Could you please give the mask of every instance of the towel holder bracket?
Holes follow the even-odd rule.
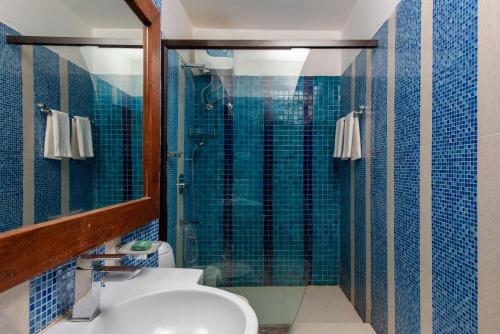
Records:
[[[356,115],[361,115],[365,114],[365,113],[367,109],[368,108],[364,105],[360,105],[358,108],[358,110],[353,112],[355,116]]]
[[[39,108],[40,111],[47,114],[51,113],[51,110],[48,108],[47,107],[45,103],[38,103],[36,104],[37,108]]]

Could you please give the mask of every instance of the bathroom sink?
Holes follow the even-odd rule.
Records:
[[[216,289],[202,288],[161,292],[136,298],[124,302],[100,314],[93,322],[89,329],[89,334],[171,334],[257,334],[257,321],[254,313],[248,305],[239,301],[236,296],[223,293]]]
[[[145,268],[138,276],[133,279],[120,282],[108,282],[101,292],[101,312],[92,322],[70,322],[68,318],[64,318],[46,331],[45,334],[258,334],[258,322],[254,311],[248,304],[235,294],[219,289],[198,285],[203,279],[203,271],[194,269],[156,268]]]

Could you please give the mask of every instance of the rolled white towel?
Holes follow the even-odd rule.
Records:
[[[76,119],[77,137],[79,155],[83,158],[90,158],[94,156],[92,137],[91,123],[89,119],[84,117],[80,117],[76,116],[75,119]]]
[[[86,159],[84,157],[80,155],[80,153],[78,145],[78,134],[77,136],[78,131],[77,122],[76,118],[72,118],[71,123],[72,127],[71,136],[71,142],[72,158],[76,160],[82,160]]]
[[[361,145],[360,130],[359,117],[353,114],[353,122],[354,122],[352,138],[351,156],[351,160],[356,160],[361,159],[362,153]]]
[[[333,157],[336,158],[341,158],[342,156],[343,143],[344,133],[344,128],[345,118],[341,118],[337,121],[336,126],[335,139],[334,146],[334,150]]]
[[[70,131],[69,118],[68,114],[55,110],[51,110],[47,117],[47,121],[44,146],[44,158],[60,160],[62,158],[72,158],[71,150]]]
[[[354,117],[355,117],[353,113],[349,113],[345,118],[344,130],[343,143],[342,156],[342,160],[349,160],[351,157],[352,141],[354,126]]]

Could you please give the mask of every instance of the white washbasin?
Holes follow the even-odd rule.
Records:
[[[89,334],[183,334],[257,334],[256,320],[253,312],[247,304],[242,303],[233,296],[220,293],[217,289],[201,288],[193,289],[177,290],[157,293],[132,299],[101,313],[92,323],[89,329]]]
[[[204,286],[198,284],[202,279],[203,271],[190,269],[169,269],[156,268],[145,269],[134,279],[122,282],[110,282],[101,292],[101,312],[92,322],[70,322],[66,317],[46,330],[45,334],[258,334],[258,322],[254,311],[248,304],[236,295],[223,290]]]

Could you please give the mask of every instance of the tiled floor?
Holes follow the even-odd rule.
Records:
[[[298,314],[290,334],[375,334],[375,332],[369,324],[363,323],[357,312],[338,286],[329,286],[325,287],[309,286],[306,291]]]
[[[307,287],[247,287],[227,288],[227,290],[246,297],[257,313],[260,325],[259,334],[376,334],[369,324],[364,324],[352,305],[338,286],[309,286]],[[293,322],[293,327],[288,325],[274,325],[278,324],[289,324]]]

